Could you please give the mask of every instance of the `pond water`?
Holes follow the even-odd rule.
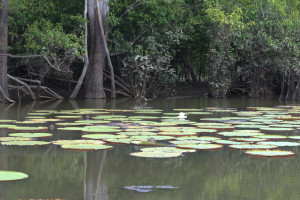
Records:
[[[29,175],[28,179],[11,182],[0,182],[0,200],[55,199],[82,200],[211,200],[250,200],[300,199],[300,182],[299,163],[300,147],[288,147],[282,148],[295,152],[297,156],[286,158],[259,158],[246,156],[242,151],[229,149],[225,146],[223,150],[213,151],[198,151],[181,157],[160,159],[132,157],[129,153],[138,151],[140,147],[131,145],[114,145],[114,150],[101,150],[89,152],[63,150],[57,146],[52,145],[35,147],[0,146],[0,170],[20,171]],[[58,110],[84,108],[130,109],[134,107],[149,107],[157,109],[161,109],[165,112],[173,112],[173,108],[195,108],[216,107],[245,109],[246,106],[265,106],[286,105],[287,103],[272,99],[253,99],[243,98],[221,99],[192,97],[188,98],[175,98],[159,99],[147,102],[147,104],[138,104],[132,100],[125,99],[114,101],[96,100],[25,102],[8,106],[1,106],[1,119],[9,119],[24,120],[29,111],[41,109],[53,109]],[[124,186],[141,185],[159,186],[170,185],[180,189],[155,189],[151,192],[143,193],[123,189]],[[63,139],[79,139],[82,133],[75,133],[51,131],[55,136],[50,140]],[[194,115],[187,118],[193,121],[200,122],[200,116]],[[212,117],[231,116],[227,113],[215,113]],[[6,136],[8,131],[1,128],[0,136]]]

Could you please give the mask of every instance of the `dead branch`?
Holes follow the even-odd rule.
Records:
[[[116,94],[118,94],[122,95],[126,97],[130,97],[131,95],[125,92],[120,91],[116,91],[115,90]],[[111,90],[107,88],[104,88],[105,91],[111,92]]]
[[[57,71],[64,72],[68,72],[66,71],[62,71],[60,68],[60,67],[62,63],[55,65],[53,65],[50,61],[47,56],[43,55],[20,55],[4,54],[0,54],[0,56],[5,56],[13,58],[44,58],[51,68],[55,69]]]
[[[32,99],[32,100],[36,100],[36,97],[29,86],[24,82],[15,77],[11,76],[12,75],[7,74],[7,77],[12,80],[25,87],[28,92]]]
[[[59,95],[49,88],[45,86],[41,86],[40,89],[44,91],[46,93],[57,99],[62,100],[63,98],[63,97]],[[29,86],[33,89],[35,89],[39,86]]]
[[[118,85],[127,92],[131,95],[132,95],[132,91],[131,91],[121,83],[120,82],[115,80],[115,83]],[[107,74],[104,72],[104,74],[103,72],[104,76],[110,79],[111,77]]]

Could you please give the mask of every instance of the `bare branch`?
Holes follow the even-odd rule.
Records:
[[[20,55],[4,54],[0,54],[0,56],[5,56],[13,58],[44,58],[49,65],[49,66],[57,71],[63,71],[60,68],[60,67],[62,63],[59,63],[61,64],[55,66],[55,65],[52,64],[47,56],[43,55]]]

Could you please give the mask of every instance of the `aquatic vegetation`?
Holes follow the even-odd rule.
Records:
[[[28,178],[28,175],[24,173],[20,172],[10,171],[6,171],[0,170],[0,182],[9,181],[13,181],[20,180]]]
[[[294,156],[295,154],[295,153],[291,151],[277,150],[247,150],[249,151],[245,151],[246,156],[247,155],[259,157],[287,157]]]
[[[100,144],[63,144],[65,145],[61,145],[61,148],[69,150],[87,151],[100,150],[109,150],[113,149],[113,146],[104,145]]]
[[[24,141],[11,141],[1,142],[2,145],[13,146],[38,146],[51,144],[51,142],[39,141],[30,141],[32,140],[27,141],[23,140]]]
[[[223,145],[215,144],[179,144],[175,146],[178,148],[189,149],[204,150],[221,150],[223,147]]]
[[[35,138],[40,138],[51,137],[54,135],[50,133],[10,133],[9,136],[16,137]]]

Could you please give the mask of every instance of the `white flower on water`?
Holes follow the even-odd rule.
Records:
[[[187,117],[184,112],[180,112],[179,114],[180,115],[176,117],[181,118],[183,118],[181,119],[187,118]]]

